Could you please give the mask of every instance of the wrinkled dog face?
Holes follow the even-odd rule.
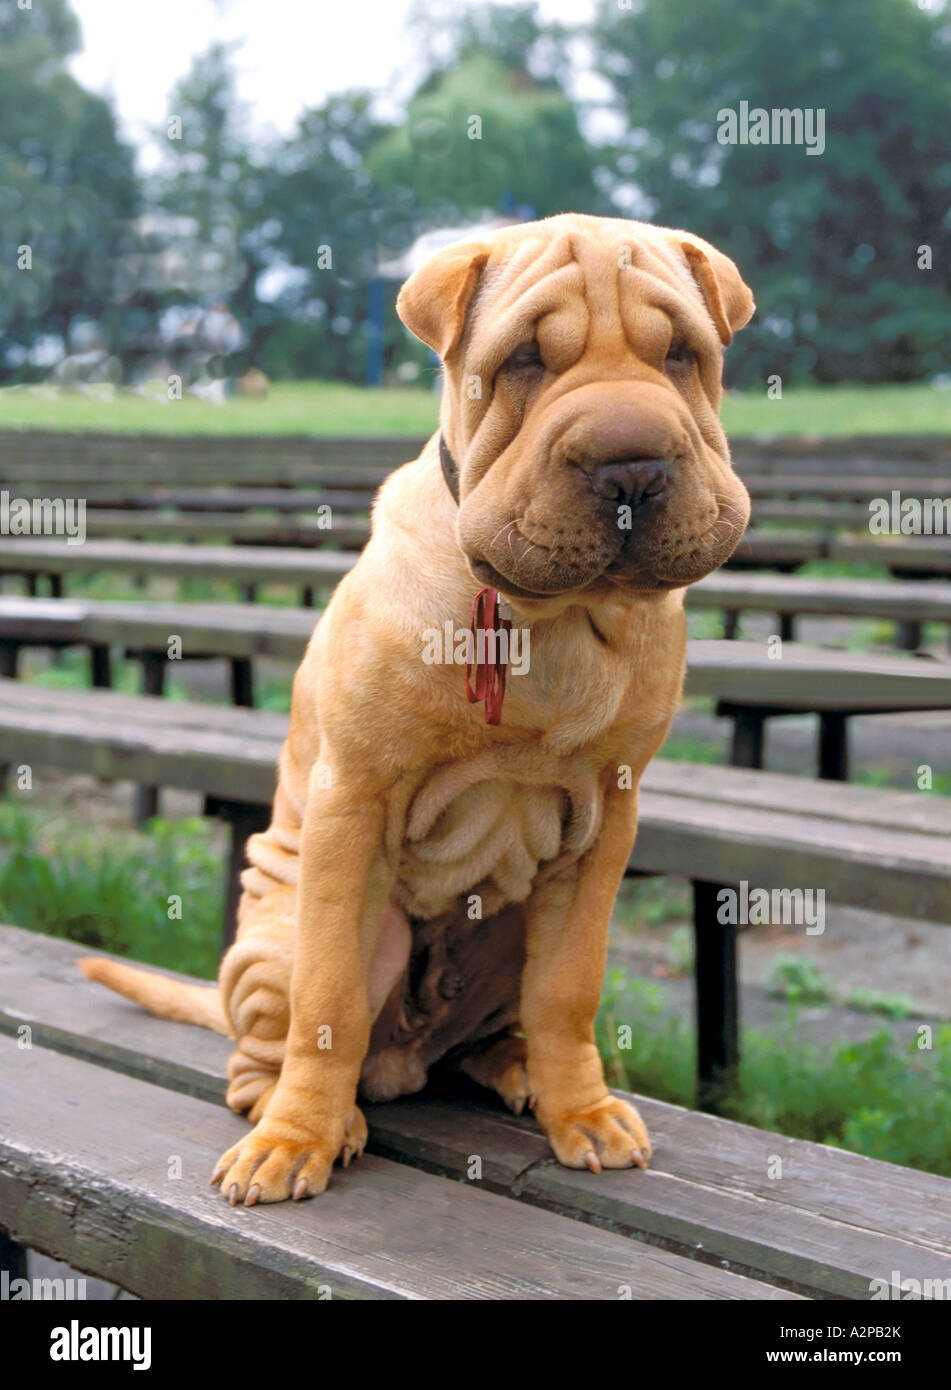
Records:
[[[583,590],[592,597],[630,590],[668,588],[693,582],[723,563],[738,543],[750,515],[747,493],[732,470],[719,416],[723,348],[753,312],[753,299],[733,263],[698,237],[634,222],[568,215],[492,233],[480,241],[447,248],[410,278],[400,295],[398,310],[408,326],[442,356],[446,371],[442,430],[459,470],[458,538],[476,579],[518,597],[550,596]]]

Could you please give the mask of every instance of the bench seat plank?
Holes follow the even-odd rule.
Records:
[[[300,586],[334,584],[356,564],[357,554],[349,551],[336,552],[275,547],[245,547],[222,545],[181,545],[111,540],[87,540],[84,544],[72,546],[61,540],[3,537],[0,541],[0,571],[19,573],[29,572],[92,573],[99,571],[119,571],[133,575],[199,576],[210,580]]]
[[[731,1298],[789,1299],[790,1293],[488,1192],[475,1183],[459,1183],[374,1155],[366,1155],[320,1197],[307,1203],[231,1209],[208,1184],[209,1163],[246,1131],[246,1124],[223,1108],[38,1047],[21,1050],[11,1038],[0,1040],[0,1219],[14,1239],[102,1276],[143,1297],[315,1298],[324,1285],[340,1298],[479,1299],[617,1299],[625,1285],[637,1299]],[[176,1159],[181,1176],[169,1176]]]
[[[940,581],[881,581],[827,578],[818,579],[796,576],[737,573],[721,570],[691,585],[687,592],[687,605],[697,608],[734,608],[789,614],[847,616],[924,621],[951,621],[951,585]]]
[[[361,549],[369,537],[369,521],[358,517],[339,514],[330,528],[321,525],[317,516],[283,515],[279,517],[207,512],[194,512],[171,514],[136,511],[89,510],[85,515],[86,535],[95,538],[117,537],[126,540],[192,540],[198,542],[220,539],[247,544],[329,547]]]
[[[680,874],[716,882],[824,888],[828,899],[951,925],[951,858],[947,853],[951,808],[942,798],[807,780],[783,774],[660,760],[651,763],[642,781],[639,832],[630,867],[641,871]],[[246,803],[268,804],[274,792],[277,759],[287,720],[282,714],[166,701],[105,691],[55,690],[32,686],[26,702],[23,683],[0,679],[0,762],[49,764],[103,777],[169,785]]]
[[[614,1231],[645,1238],[820,1297],[868,1297],[870,1280],[900,1269],[904,1277],[951,1278],[951,1182],[934,1175],[907,1170],[820,1145],[794,1140],[640,1097],[635,1098],[653,1133],[656,1159],[647,1174],[603,1174],[599,1179],[555,1165],[533,1120],[484,1106],[463,1105],[444,1097],[367,1107],[373,1152],[460,1179],[472,1154],[482,1157],[485,1187]],[[34,1046],[51,1048],[222,1105],[229,1041],[201,1030],[152,1018],[123,1000],[77,978],[73,962],[81,947],[12,928],[0,928],[0,1033],[30,1024]],[[773,1157],[782,1158],[782,1179],[770,1176]]]
[[[772,705],[792,708],[876,712],[937,709],[951,709],[951,662],[817,648],[790,642],[783,643],[780,659],[771,659],[765,643],[696,639],[689,642],[686,695],[708,694],[741,705]]]

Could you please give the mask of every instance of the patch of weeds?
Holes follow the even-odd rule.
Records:
[[[830,986],[823,972],[809,959],[796,956],[779,956],[773,964],[767,982],[767,992],[792,1004],[829,1002],[831,998]]]
[[[916,1011],[915,1003],[910,996],[861,988],[852,992],[846,1001],[848,1006],[861,1012],[881,1014],[894,1019],[905,1019],[912,1016]]]

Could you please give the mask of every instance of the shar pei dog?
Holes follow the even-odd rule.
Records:
[[[607,1090],[594,1036],[612,906],[635,840],[638,778],[664,739],[681,695],[685,656],[684,589],[728,559],[746,527],[750,507],[719,422],[723,349],[753,313],[753,298],[732,260],[695,235],[641,223],[571,214],[489,232],[441,251],[407,280],[397,302],[402,322],[441,357],[445,374],[439,428],[418,459],[396,470],[376,495],[370,541],[323,614],[297,674],[269,829],[249,839],[236,939],[222,961],[218,987],[187,986],[119,964],[87,959],[83,971],[161,1015],[212,1027],[235,1038],[227,1100],[255,1126],[218,1161],[212,1179],[232,1203],[272,1202],[322,1192],[334,1166],[362,1153],[368,1133],[357,1095],[377,1101],[421,1090],[434,1063],[463,1071],[518,1112],[530,1106],[561,1164],[593,1170],[648,1165],[651,1143],[637,1110]]]

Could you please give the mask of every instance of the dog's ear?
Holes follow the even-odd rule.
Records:
[[[744,282],[736,265],[732,260],[703,239],[683,232],[676,232],[675,236],[699,287],[724,346],[729,346],[735,333],[748,322],[754,312],[755,304],[751,290]]]
[[[413,273],[403,286],[397,298],[396,308],[401,319],[411,332],[435,351],[443,360],[450,354],[462,335],[468,306],[489,256],[489,249],[482,243],[468,243],[448,247],[433,257]]]

